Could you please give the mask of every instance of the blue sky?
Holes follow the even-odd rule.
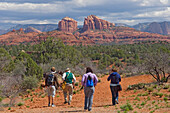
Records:
[[[66,16],[70,17],[74,19],[79,22],[78,23],[79,25],[83,24],[84,18],[92,14],[97,16],[103,19],[113,23],[124,23],[130,25],[132,25],[145,22],[155,22],[170,21],[170,0],[0,0],[0,28],[6,28],[13,25],[14,24],[57,24],[60,20]]]

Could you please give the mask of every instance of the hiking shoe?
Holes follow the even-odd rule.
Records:
[[[115,103],[118,104],[119,104],[118,100],[115,100]]]
[[[68,105],[70,105],[70,102],[68,102]]]
[[[50,103],[49,102],[48,107],[50,107]]]
[[[69,102],[65,101],[64,104],[65,104]]]
[[[55,107],[55,105],[53,103],[51,107]]]

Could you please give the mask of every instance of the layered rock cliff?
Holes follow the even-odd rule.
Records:
[[[105,20],[103,20],[98,17],[94,15],[91,15],[89,16],[86,18],[85,18],[83,27],[83,31],[86,31],[91,29],[92,30],[98,29],[101,30],[106,29],[110,29],[114,26],[116,25]]]
[[[72,33],[77,30],[77,21],[74,20],[74,19],[67,17],[63,18],[60,22],[59,20],[58,26],[58,29],[61,31],[67,32],[71,32]]]

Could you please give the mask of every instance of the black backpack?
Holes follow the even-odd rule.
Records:
[[[52,73],[48,75],[47,80],[47,86],[49,86],[53,84],[54,79],[54,75]]]

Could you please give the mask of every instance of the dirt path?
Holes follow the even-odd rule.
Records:
[[[136,94],[132,91],[126,91],[126,89],[128,86],[129,85],[140,83],[148,83],[153,82],[153,80],[151,76],[147,75],[143,75],[141,76],[137,76],[125,78],[122,78],[122,82],[121,83],[123,89],[124,90],[119,93],[119,99],[120,103],[115,107],[116,106],[111,106],[111,93],[109,85],[111,83],[107,81],[107,77],[109,76],[105,76],[102,78],[98,78],[102,81],[99,83],[98,83],[95,89],[93,105],[92,112],[101,113],[113,113],[113,112],[117,113],[118,110],[120,110],[120,106],[123,104],[125,104],[127,100],[131,100],[135,98],[129,97],[133,94],[137,95],[137,92]],[[7,110],[7,108],[6,107],[4,112],[9,112],[28,113],[50,113],[57,112],[61,113],[66,112],[85,112],[83,111],[84,101],[84,94],[83,90],[80,91],[74,95],[72,100],[71,105],[64,104],[64,99],[62,91],[60,90],[61,91],[57,92],[56,97],[54,103],[57,106],[55,107],[47,107],[48,102],[47,101],[47,96],[43,98],[38,97],[34,96],[33,101],[28,100],[24,102],[24,106],[12,108],[12,110]],[[170,109],[162,109],[162,111],[169,111]],[[39,90],[35,92],[43,92],[43,90]],[[143,92],[143,90],[139,90],[138,93]],[[78,85],[76,89],[79,89]],[[155,111],[158,112],[159,112],[159,110]],[[82,78],[78,78],[78,80],[80,79]],[[141,112],[144,113],[146,112]],[[28,107],[29,105],[29,109]]]

